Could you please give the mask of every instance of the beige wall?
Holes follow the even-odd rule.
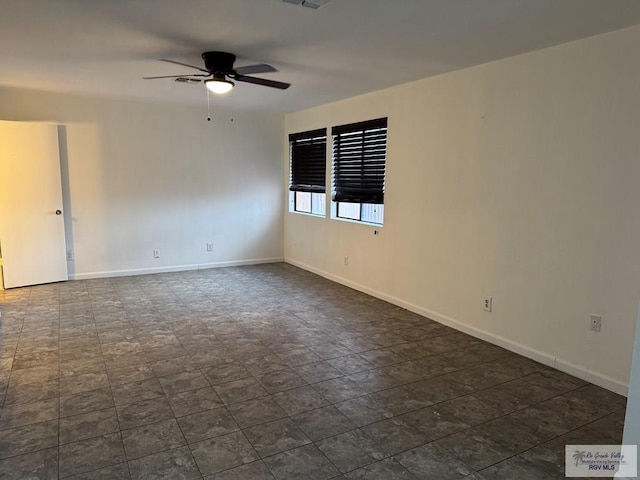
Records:
[[[285,260],[394,302],[620,392],[625,392],[629,377],[640,279],[640,190],[637,185],[640,174],[640,64],[636,50],[640,42],[640,28],[632,28],[286,115],[285,134],[385,116],[389,118],[385,224],[376,237],[373,227],[291,213],[285,213]],[[602,333],[589,332],[589,314],[602,314]],[[493,313],[483,312],[482,301],[487,294],[493,296]],[[343,256],[349,256],[349,267],[343,266]]]
[[[215,111],[212,122],[206,122],[206,107],[189,107],[47,93],[0,88],[0,120],[49,122],[61,124],[63,189],[65,198],[67,248],[73,251],[75,261],[69,262],[71,278],[129,274],[277,260],[282,258],[283,205],[281,192],[283,116],[279,114]],[[214,242],[214,252],[206,252],[206,242]],[[161,258],[153,259],[153,249],[160,249]]]

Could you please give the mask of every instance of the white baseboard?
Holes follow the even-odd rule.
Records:
[[[199,264],[192,264],[147,268],[119,270],[69,274],[69,280],[81,280],[101,278],[105,278],[163,273],[186,271],[225,267],[264,264],[269,263],[279,263],[285,260],[281,257],[275,257],[271,258],[263,258],[218,262]]]
[[[377,291],[365,286],[298,261],[285,257],[285,262],[316,274],[328,279],[396,305],[418,314],[465,333],[536,361],[624,396],[628,396],[628,385],[605,375],[571,363],[550,353],[538,350],[484,330],[478,329],[462,322],[416,305],[396,297]]]

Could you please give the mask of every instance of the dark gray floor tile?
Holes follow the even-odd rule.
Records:
[[[557,395],[571,391],[587,384],[587,382],[571,376],[556,370],[547,369],[532,373],[526,376],[522,377],[522,380],[529,383],[543,387],[552,391]]]
[[[59,396],[59,382],[58,379],[51,380],[32,384],[20,385],[14,387],[10,386],[6,393],[5,406],[9,405],[25,403],[30,403],[51,398],[55,398]]]
[[[551,440],[528,450],[520,454],[520,457],[526,460],[541,470],[548,472],[553,476],[557,476],[564,473],[565,465],[565,449],[566,445],[584,444],[591,445],[604,445],[617,443],[614,440],[602,433],[583,427]]]
[[[78,394],[60,397],[60,417],[71,416],[115,406],[111,390],[109,387],[91,391],[83,392]]]
[[[272,372],[289,368],[287,364],[282,361],[276,354],[270,354],[261,356],[249,358],[242,363],[247,372],[256,377]]]
[[[343,376],[343,373],[338,370],[326,361],[322,361],[293,367],[293,371],[295,372],[308,383],[315,383]]]
[[[400,416],[365,426],[363,430],[380,445],[388,454],[394,454],[423,444],[432,439],[430,432],[426,431],[415,426],[411,419],[405,419],[404,416]]]
[[[119,431],[119,426],[115,407],[104,409],[78,415],[61,418],[59,424],[59,440],[60,444],[70,443],[85,439]]]
[[[291,419],[285,418],[267,423],[248,428],[243,431],[247,438],[261,457],[265,457],[307,444],[312,442],[297,425]]]
[[[352,374],[346,377],[357,385],[363,393],[372,393],[397,386],[401,383],[394,378],[378,370],[369,370],[369,371]]]
[[[454,381],[460,385],[466,387],[476,390],[507,382],[518,377],[512,373],[504,371],[504,367],[493,364],[484,364],[474,367],[468,368],[450,373],[445,376],[446,380]]]
[[[304,347],[275,353],[282,361],[291,367],[317,362],[323,360],[323,358],[308,348],[307,347]]]
[[[51,447],[56,446],[58,442],[58,420],[54,420],[46,422],[38,423],[3,431],[0,437],[0,459],[31,452]]]
[[[307,382],[299,376],[292,370],[290,368],[272,372],[259,377],[258,378],[259,383],[270,393],[275,393],[306,385]]]
[[[598,418],[592,411],[583,409],[584,405],[565,399],[556,396],[554,399],[520,410],[509,415],[513,419],[528,426],[536,432],[539,436],[550,438],[561,435],[569,431],[591,422]]]
[[[58,418],[58,409],[59,402],[58,398],[51,398],[29,403],[22,403],[13,405],[5,406],[0,416],[0,430],[2,430],[52,420]]]
[[[99,469],[104,467],[122,462],[126,460],[121,438],[118,432],[109,434],[60,446],[59,450],[60,476],[63,477],[70,476]]]
[[[186,442],[178,423],[174,418],[156,423],[142,426],[127,430],[121,431],[125,451],[129,460],[145,456],[186,445]]]
[[[16,353],[12,366],[14,370],[46,366],[49,365],[57,364],[59,360],[59,353],[57,350],[29,351],[20,348]]]
[[[431,408],[427,408],[395,417],[363,427],[363,431],[376,441],[387,453],[394,454],[407,450],[437,439],[469,428],[467,424]]]
[[[336,477],[340,473],[337,469],[322,453],[317,447],[311,444],[284,452],[267,458],[264,461],[267,465],[277,480],[327,480]]]
[[[118,406],[116,408],[121,429],[127,429],[168,419],[173,418],[173,413],[165,396]]]
[[[622,396],[595,385],[586,385],[561,395],[562,397],[582,402],[592,409],[597,416],[602,416],[624,408],[626,405],[626,398]]]
[[[11,386],[25,385],[32,383],[40,383],[45,382],[59,378],[59,369],[57,364],[52,366],[42,366],[30,368],[15,370],[11,371]]]
[[[59,440],[61,470],[78,461],[78,478],[129,478],[129,469],[121,450],[106,442],[106,448],[93,445],[123,429],[127,452],[138,477],[200,478],[202,473],[220,478],[282,479],[429,478],[444,464],[451,464],[448,475],[460,477],[459,460],[473,468],[489,468],[466,475],[467,480],[556,477],[561,471],[564,444],[616,444],[622,440],[625,398],[354,290],[350,290],[287,264],[246,267],[69,282],[0,292],[0,299],[8,295],[19,302],[3,309],[3,335],[0,339],[0,460],[0,476],[48,475]],[[356,423],[388,454],[421,453],[412,473],[393,460],[352,460],[348,440],[358,435]],[[333,448],[331,454],[346,470],[348,461],[370,462],[342,475],[314,445],[295,446],[311,440]],[[183,442],[182,424],[204,469],[200,473]],[[240,428],[247,428],[262,454],[289,449],[256,462],[257,454]],[[73,445],[89,453],[68,455]],[[434,451],[444,453],[430,464]],[[93,458],[97,464],[80,465]]]
[[[101,344],[117,343],[123,341],[135,341],[136,337],[135,331],[131,328],[127,328],[123,329],[111,330],[102,331],[98,332],[98,339]]]
[[[190,391],[209,386],[209,383],[200,371],[194,371],[190,372],[182,372],[158,378],[158,380],[167,396],[187,391]]]
[[[167,397],[175,416],[179,417],[212,409],[222,407],[223,403],[215,392],[212,387],[207,387],[196,390],[178,393]]]
[[[625,418],[625,409],[621,409],[604,417],[601,419],[586,425],[585,428],[601,433],[613,439],[617,443],[622,443],[622,439],[623,435]]]
[[[397,455],[395,458],[414,475],[418,478],[445,480],[459,480],[473,473],[473,469],[457,458],[440,446],[433,444],[427,444]],[[519,477],[511,477],[514,479]]]
[[[510,416],[506,416],[491,421],[475,427],[474,430],[491,439],[510,450],[519,453],[549,440],[552,436],[538,430],[537,428],[528,426],[518,421]]]
[[[415,391],[429,401],[434,403],[438,403],[461,396],[471,393],[476,390],[470,386],[466,386],[448,379],[446,375],[445,376],[429,378],[408,385],[408,387]]]
[[[129,467],[132,480],[165,479],[173,479],[188,480],[201,478],[200,472],[187,446],[175,449],[166,451],[143,457],[129,462]]]
[[[489,479],[494,480],[510,480],[514,479],[523,480],[551,480],[564,478],[563,474],[554,476],[548,472],[539,469],[529,462],[520,457],[516,456],[480,471],[479,473]]]
[[[386,419],[392,416],[389,412],[385,405],[376,399],[372,394],[358,397],[338,403],[335,405],[341,413],[358,426],[362,426]]]
[[[327,406],[293,416],[292,418],[296,423],[307,435],[311,440],[315,441],[342,433],[356,428],[356,424],[352,422],[333,406]]]
[[[463,476],[464,480],[489,480],[489,478],[484,476],[477,472],[474,473],[465,477],[464,478]]]
[[[194,363],[189,355],[178,357],[168,359],[155,361],[148,364],[148,367],[159,377],[184,372],[199,370],[199,367]]]
[[[505,415],[495,406],[489,405],[484,402],[474,394],[472,394],[443,402],[437,405],[438,410],[455,417],[470,425],[476,425],[499,417]]]
[[[417,477],[410,473],[407,469],[394,459],[388,458],[353,471],[341,476],[345,480],[417,480]]]
[[[511,450],[497,442],[477,432],[477,430],[471,429],[445,437],[433,443],[443,447],[460,460],[475,470],[480,470],[515,455],[517,453]]]
[[[329,342],[313,345],[309,347],[312,351],[324,359],[330,359],[340,357],[351,354],[352,352],[349,348],[336,341]]]
[[[236,421],[241,428],[245,428],[268,422],[286,417],[287,414],[280,406],[272,396],[267,396],[242,402],[231,404],[228,408]]]
[[[402,355],[397,353],[391,348],[381,348],[360,353],[359,355],[372,365],[374,368],[379,367],[383,367],[403,362],[407,359]],[[375,341],[379,343],[379,339],[374,339]]]
[[[141,381],[118,385],[114,385],[111,387],[114,399],[116,405],[121,405],[164,396],[164,392],[158,380],[154,377],[152,377]]]
[[[543,387],[525,382],[521,379],[518,379],[474,393],[473,397],[477,398],[481,403],[490,407],[495,410],[505,414],[522,409],[534,404],[539,403],[554,396],[554,392]]]
[[[188,443],[191,444],[209,438],[217,437],[231,433],[241,429],[226,408],[222,407],[197,413],[178,418],[178,422],[183,433]]]
[[[126,462],[124,463],[116,464],[104,468],[81,474],[72,477],[68,477],[69,480],[130,480],[129,468]]]
[[[58,448],[50,448],[48,449],[0,460],[0,479],[31,479],[54,480],[58,478]]]
[[[88,373],[60,378],[59,386],[61,395],[71,395],[106,387],[109,387],[109,381],[105,370],[97,373]]]
[[[248,463],[258,460],[258,455],[245,437],[243,433],[239,432],[235,432],[221,437],[211,438],[191,445],[191,450],[199,469],[203,475],[209,475],[227,470]]]
[[[214,389],[223,402],[228,405],[233,403],[240,402],[259,397],[268,395],[268,393],[254,378],[246,378],[239,380],[233,381],[217,385],[214,386]]]
[[[330,403],[311,386],[303,386],[297,388],[277,393],[273,395],[274,399],[289,416],[292,416],[300,413],[318,408],[329,404]]]
[[[99,347],[95,347],[87,351],[92,355],[88,358],[82,357],[68,359],[60,362],[60,378],[64,378],[88,374],[99,374],[106,373],[106,368],[103,358],[97,354]]]
[[[216,366],[203,369],[203,373],[213,386],[249,378],[252,376],[243,365],[235,363],[230,363],[224,365]]]
[[[401,386],[373,393],[371,395],[378,403],[382,405],[389,416],[394,416],[420,409],[431,405],[433,403],[426,399],[420,394],[411,389],[406,386]]]
[[[374,368],[374,366],[359,354],[353,354],[326,361],[330,365],[342,373],[346,375],[352,374],[368,370]]]
[[[268,468],[261,460],[244,465],[207,477],[207,480],[275,480]]]
[[[149,379],[155,377],[154,371],[147,364],[142,364],[107,370],[107,375],[111,385],[118,385],[134,383]]]
[[[357,383],[345,377],[339,377],[314,384],[314,387],[321,395],[332,403],[337,403],[366,394]]]
[[[347,346],[350,350],[356,354],[370,350],[381,348],[381,345],[367,337],[358,335],[351,338],[347,338],[341,337],[340,341],[343,345]]]
[[[327,438],[316,443],[318,447],[340,471],[344,473],[383,459],[387,456],[378,445],[368,436],[361,430],[357,429]]]

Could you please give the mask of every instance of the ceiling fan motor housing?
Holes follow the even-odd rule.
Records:
[[[220,73],[225,74],[233,70],[233,65],[236,59],[236,56],[230,53],[214,51],[210,51],[202,53],[202,57],[204,61],[206,70],[212,73]]]

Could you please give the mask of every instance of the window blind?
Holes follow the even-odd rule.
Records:
[[[333,201],[378,204],[384,204],[385,172],[387,136],[387,117],[373,120],[334,127],[332,128],[333,146]]]
[[[326,128],[316,130],[292,134],[289,135],[290,148],[290,190],[295,191],[321,193],[325,193],[326,187]]]

